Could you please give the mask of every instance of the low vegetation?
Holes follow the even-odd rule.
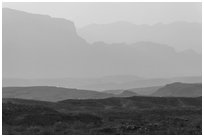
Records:
[[[95,100],[70,100],[54,103],[42,103],[38,101],[22,100],[8,99],[7,101],[3,100],[3,134],[16,135],[20,134],[29,135],[59,135],[57,134],[74,135],[90,134],[99,135],[118,135],[123,134],[148,135],[159,134],[168,135],[181,134],[198,135],[202,134],[202,111],[201,106],[202,102],[201,98],[160,98],[162,99],[151,97],[130,97],[128,98],[114,98]],[[136,106],[134,109],[127,107],[123,107],[119,104],[122,102],[130,105],[127,106]],[[173,107],[160,107],[169,105],[173,102],[169,101],[173,99],[175,103]],[[136,107],[139,105],[134,105],[134,102],[143,101],[139,104],[142,107]],[[142,106],[144,102],[146,106],[149,101],[148,107]],[[157,105],[153,104],[154,100],[157,100]],[[73,107],[74,109],[69,109]],[[178,100],[178,102],[174,100]],[[180,102],[180,104],[176,104]]]

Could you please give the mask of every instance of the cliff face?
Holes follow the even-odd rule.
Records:
[[[21,48],[46,48],[44,49],[60,48],[57,46],[62,46],[60,47],[67,46],[78,46],[86,44],[86,42],[81,38],[77,35],[74,23],[65,19],[57,18],[53,18],[49,16],[45,15],[32,14],[20,11],[4,8],[3,11],[3,20],[2,24],[3,32],[3,47],[6,53],[6,48],[11,47]]]
[[[70,64],[72,57],[78,58],[76,56],[80,50],[84,50],[83,47],[87,44],[86,41],[81,38],[77,35],[75,27],[73,22],[63,19],[57,18],[53,18],[49,16],[45,15],[32,14],[20,11],[4,8],[3,11],[2,25],[3,31],[3,72],[5,77],[11,77],[9,76],[17,77],[21,77],[23,73],[25,76],[30,77],[34,75],[42,76],[47,73],[53,74],[53,76],[61,76],[65,75],[65,69],[68,69],[65,64]],[[64,68],[59,75],[53,73],[57,68]]]

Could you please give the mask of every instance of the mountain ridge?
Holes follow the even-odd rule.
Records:
[[[202,62],[201,55],[194,53],[188,53],[182,54],[179,52],[175,51],[163,44],[154,43],[154,47],[150,49],[146,47],[152,47],[152,43],[147,42],[143,44],[142,48],[138,47],[142,43],[137,43],[133,45],[119,44],[107,44],[98,46],[98,43],[90,44],[78,35],[78,33],[72,31],[74,28],[73,24],[68,21],[63,19],[49,18],[48,16],[25,13],[16,10],[11,12],[3,9],[2,23],[3,31],[2,43],[3,57],[2,63],[3,65],[3,77],[32,78],[45,77],[43,78],[54,77],[93,77],[109,75],[128,74],[140,74],[141,77],[161,77],[195,75],[201,75],[201,60]],[[71,28],[71,30],[66,28]]]
[[[200,53],[201,49],[201,43],[198,43],[201,41],[202,27],[201,23],[193,22],[187,22],[181,21],[183,22],[175,22],[166,24],[162,23],[159,23],[151,25],[144,24],[138,25],[128,22],[115,22],[107,24],[91,24],[78,29],[78,33],[84,38],[88,41],[92,43],[98,41],[103,41],[109,43],[130,43],[128,44],[134,43],[140,41],[152,41],[160,43],[162,43],[170,45],[179,50],[184,49],[190,48],[195,50]],[[122,33],[117,33],[119,32],[124,32]],[[195,45],[194,47],[191,45]]]

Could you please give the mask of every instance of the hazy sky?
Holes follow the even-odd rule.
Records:
[[[19,2],[17,3],[11,2],[7,3],[3,3],[3,7],[7,7],[20,10],[31,12],[33,13],[46,14],[56,17],[60,17],[68,19],[74,22],[77,27],[81,27],[89,24],[96,23],[109,23],[117,21],[126,21],[131,22],[137,24],[147,24],[164,23],[168,23],[176,21],[202,22],[202,7],[201,3],[188,3],[190,2],[180,3],[177,2],[173,3],[160,3],[156,2],[152,3],[140,3],[136,2],[132,3],[98,3],[100,2],[94,3],[89,2],[83,3],[68,3],[70,2],[64,3],[61,2],[57,3],[49,3],[43,2],[45,3],[39,2],[31,3]]]

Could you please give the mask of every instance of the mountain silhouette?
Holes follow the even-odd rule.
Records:
[[[201,44],[202,38],[202,24],[198,23],[181,22],[177,22],[166,24],[159,23],[154,25],[138,25],[131,23],[127,22],[123,22],[119,21],[121,22],[116,22],[108,24],[91,24],[81,28],[77,31],[80,35],[81,36],[91,43],[99,41],[103,41],[107,43],[133,43],[141,41],[153,41],[159,43],[163,43],[169,45],[170,45],[175,48],[180,50],[189,49],[187,48],[193,49],[198,52],[201,53],[202,49],[201,48],[202,42]]]
[[[53,18],[49,16],[45,15],[32,14],[16,10],[9,9],[7,8],[3,8],[3,20],[2,24],[3,32],[3,59],[4,57],[3,65],[4,75],[9,76],[8,72],[15,77],[17,73],[22,73],[24,70],[24,74],[28,76],[30,72],[30,74],[37,72],[36,76],[37,75],[46,75],[46,72],[51,73],[54,77],[66,75],[66,70],[72,69],[70,64],[75,57],[75,63],[79,62],[81,56],[82,58],[83,56],[80,50],[84,51],[83,47],[87,45],[86,41],[77,35],[75,27],[73,22],[60,18]],[[57,73],[56,70],[60,70]],[[80,54],[80,57],[77,55]]]

